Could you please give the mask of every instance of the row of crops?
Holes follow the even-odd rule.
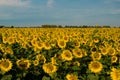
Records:
[[[3,28],[1,29],[0,30],[0,79],[3,80],[120,80],[120,29],[118,28]]]

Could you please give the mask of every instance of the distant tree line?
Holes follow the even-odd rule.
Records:
[[[101,26],[96,25],[98,26],[89,26],[87,25],[77,26],[65,25],[66,26],[58,25],[42,25],[41,28],[110,28],[112,27],[107,25]],[[115,27],[113,28],[120,28],[120,26],[118,27],[113,26]]]
[[[32,26],[28,27],[30,26],[26,27],[22,27],[8,26],[0,25],[0,28],[111,28],[113,27],[107,25],[101,26],[97,26],[99,25],[95,26],[90,26],[86,25],[78,26],[64,25],[66,26],[58,25],[50,25],[46,24],[48,25],[35,26]],[[120,26],[118,27],[113,26],[115,27],[112,28],[120,28]]]

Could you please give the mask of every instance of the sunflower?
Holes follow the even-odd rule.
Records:
[[[21,59],[16,61],[16,63],[19,69],[23,70],[27,70],[30,66],[31,65],[30,60],[26,59],[22,59],[24,58]]]
[[[80,42],[78,40],[74,40],[74,46],[76,47],[80,47]]]
[[[2,37],[2,39],[3,43],[7,43],[7,37],[3,36],[5,37]]]
[[[46,59],[44,55],[42,54],[37,54],[36,56],[36,60],[41,61],[43,61],[45,64],[46,60]]]
[[[11,70],[13,65],[12,66],[12,62],[8,59],[3,59],[1,60],[0,61],[0,67],[1,71],[6,72],[10,71]]]
[[[91,61],[89,65],[88,66],[89,70],[91,70],[91,72],[97,73],[101,71],[102,71],[103,66],[100,62],[96,61]]]
[[[36,39],[32,39],[31,42],[32,46],[37,46],[37,40]]]
[[[83,56],[82,51],[78,48],[76,48],[72,50],[73,54],[76,58],[82,58]]]
[[[87,56],[87,52],[83,49],[80,49],[83,56],[83,57]]]
[[[113,63],[117,62],[118,58],[117,56],[112,56],[111,59],[112,64]]]
[[[42,67],[45,73],[51,74],[56,72],[57,71],[57,67],[53,64],[49,63],[44,63]]]
[[[80,66],[80,62],[78,61],[73,62],[74,65]]]
[[[51,46],[54,46],[52,47],[56,46],[56,44],[57,40],[55,39],[51,39],[50,42]]]
[[[66,42],[63,40],[58,40],[57,43],[60,49],[61,48],[65,48],[66,46]]]
[[[39,64],[39,60],[34,60],[33,62],[34,66],[38,66]]]
[[[68,36],[64,36],[63,38],[65,42],[68,42],[69,41],[69,37]]]
[[[97,53],[92,53],[91,56],[93,60],[100,60],[101,58],[101,53],[95,52]]]
[[[51,60],[52,65],[53,64],[57,64],[55,57],[52,57]]]
[[[13,54],[13,51],[10,47],[6,47],[5,49],[5,53],[8,54]]]
[[[42,49],[43,47],[43,43],[42,42],[38,42],[37,40],[36,46],[38,49]]]
[[[111,47],[109,48],[108,49],[108,55],[111,55],[112,56],[116,54],[115,51],[115,49]]]
[[[66,77],[67,80],[79,80],[77,75],[75,75],[71,73],[72,74],[67,74]]]
[[[7,41],[9,45],[10,44],[13,44],[15,41],[13,37],[8,37]]]
[[[73,58],[72,53],[68,50],[64,50],[62,54],[61,55],[62,59],[69,61],[71,61]]]
[[[42,57],[42,54],[37,54],[36,56],[36,60],[40,61]]]
[[[95,46],[91,48],[91,52],[97,52],[97,47]]]
[[[112,71],[110,73],[111,79],[114,80],[120,80],[120,69],[113,68],[111,69]]]
[[[96,36],[93,40],[94,43],[98,43],[99,41],[99,40]]]
[[[120,44],[118,44],[117,47],[117,51],[120,52]]]
[[[42,43],[44,44],[44,48],[47,50],[50,50],[51,48],[51,47],[50,43],[46,42]]]
[[[106,55],[107,55],[108,51],[108,48],[104,47],[101,49],[101,54]]]

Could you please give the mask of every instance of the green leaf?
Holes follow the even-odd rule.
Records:
[[[0,79],[3,80],[11,80],[12,79],[12,75],[5,75]]]
[[[17,78],[17,80],[22,80],[19,78]]]
[[[0,74],[4,75],[6,72],[2,71],[0,71]]]
[[[90,74],[87,76],[87,80],[99,80],[99,76],[98,75]]]
[[[23,77],[25,77],[27,73],[28,72],[24,72],[23,75]]]
[[[86,71],[87,74],[90,74],[91,72],[88,68]]]
[[[72,66],[72,69],[75,70],[81,70],[80,67],[76,66]]]
[[[50,80],[50,77],[43,76],[42,80]]]
[[[49,74],[49,76],[53,79],[55,79],[57,77],[57,73],[52,73],[54,74]]]

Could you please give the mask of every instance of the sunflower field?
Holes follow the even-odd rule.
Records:
[[[0,31],[0,80],[120,80],[120,28],[1,28]]]

